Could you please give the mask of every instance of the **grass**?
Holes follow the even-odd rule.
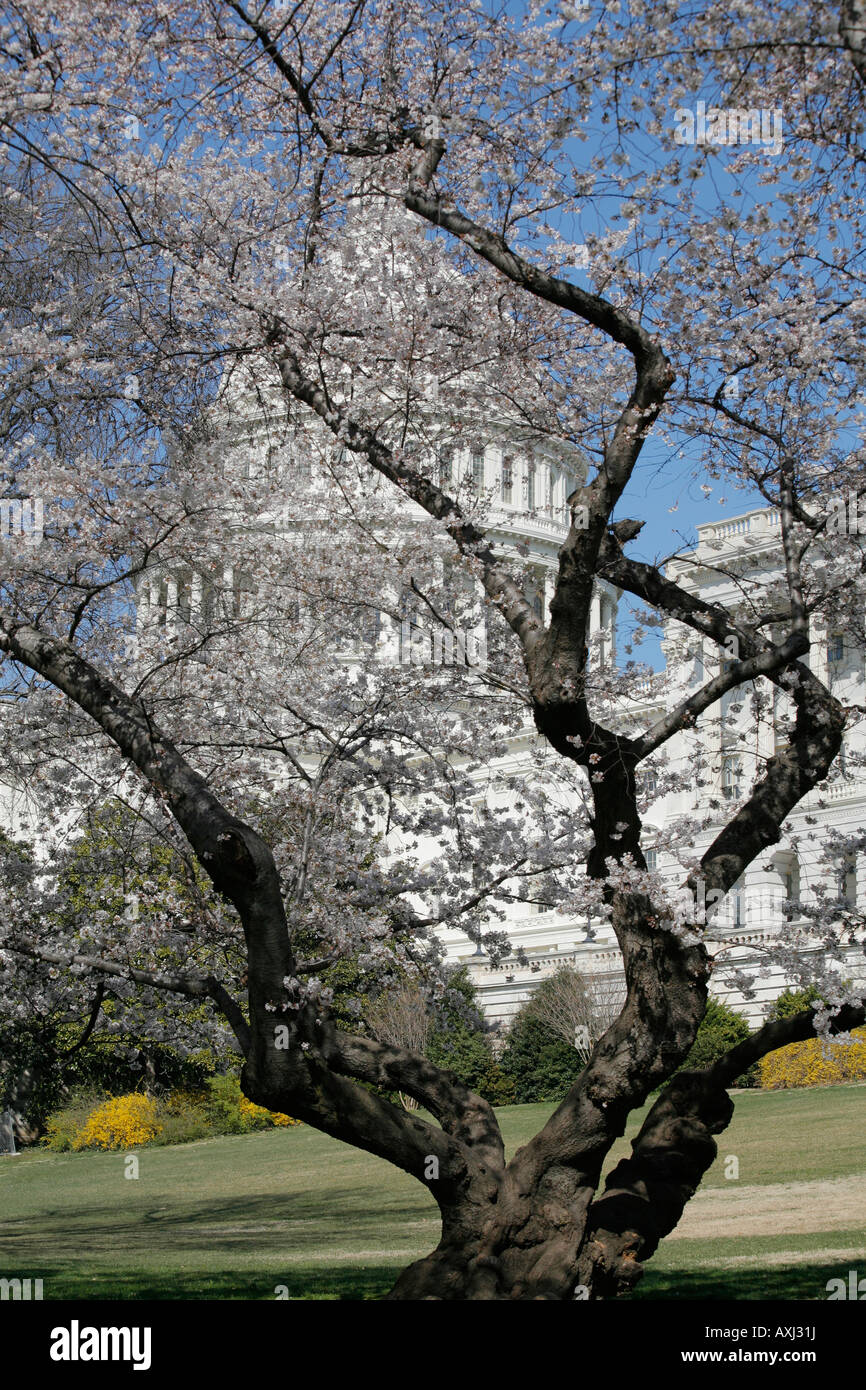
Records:
[[[274,1299],[278,1288],[292,1299],[375,1299],[385,1293],[402,1267],[437,1244],[438,1224],[435,1206],[422,1185],[379,1160],[305,1127],[138,1151],[139,1178],[126,1178],[124,1154],[30,1152],[0,1161],[0,1276],[42,1278],[47,1299]],[[799,1234],[676,1239],[669,1242],[648,1266],[637,1296],[643,1298],[824,1298],[826,1282],[865,1261],[866,1229],[856,1222],[841,1231],[823,1216],[832,1197],[820,1184],[861,1175],[866,1196],[866,1086],[849,1086],[774,1093],[742,1092],[705,1187],[733,1189],[785,1182],[815,1183],[814,1228]],[[510,1153],[543,1125],[551,1105],[511,1106],[498,1112]],[[736,1153],[740,1167],[739,1184],[724,1179],[724,1159]],[[611,1162],[628,1149],[627,1135],[611,1156]]]

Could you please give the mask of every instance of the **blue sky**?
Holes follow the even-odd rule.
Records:
[[[617,518],[632,517],[644,520],[645,526],[639,537],[628,545],[626,552],[634,558],[648,562],[661,562],[680,549],[687,548],[697,543],[696,525],[722,520],[768,505],[759,493],[751,489],[734,491],[727,481],[711,480],[695,473],[694,466],[686,459],[675,459],[668,448],[653,440],[652,435],[645,446],[624,497],[616,511]],[[658,635],[653,629],[644,641],[629,654],[624,648],[635,625],[631,600],[624,595],[619,605],[618,624],[619,664],[632,660],[645,662],[659,670],[665,666]],[[701,489],[702,484],[713,488],[708,496]]]

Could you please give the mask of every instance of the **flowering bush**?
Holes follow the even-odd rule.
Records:
[[[222,1134],[242,1134],[261,1129],[298,1125],[300,1121],[254,1104],[243,1095],[236,1076],[213,1076],[204,1091],[176,1090],[156,1100],[139,1092],[111,1098],[94,1094],[81,1095],[48,1118],[42,1143],[56,1152],[87,1149],[127,1149],[151,1143],[165,1145],[196,1140]]]
[[[760,1085],[766,1089],[779,1089],[833,1084],[866,1079],[866,1029],[860,1028],[851,1032],[855,1041],[850,1044],[835,1042],[827,1044],[818,1037],[799,1043],[795,1043],[767,1055],[760,1061]]]
[[[73,1149],[79,1133],[83,1128],[93,1110],[104,1102],[105,1096],[102,1092],[86,1090],[73,1092],[62,1107],[51,1113],[45,1121],[45,1131],[40,1142],[55,1152],[67,1152]]]
[[[299,1124],[300,1122],[284,1114],[271,1111],[252,1102],[242,1094],[239,1101],[240,1112],[244,1119],[250,1121],[251,1127],[264,1127],[271,1126],[284,1127]]]
[[[228,1133],[246,1133],[253,1130],[277,1126],[282,1127],[301,1123],[289,1117],[256,1105],[243,1095],[238,1079],[234,1074],[227,1074],[211,1078],[208,1083],[208,1113],[217,1132]]]
[[[110,1098],[91,1112],[83,1126],[73,1138],[72,1149],[98,1148],[106,1150],[134,1148],[148,1143],[155,1139],[162,1129],[158,1116],[157,1102],[144,1094],[132,1093],[123,1096]]]

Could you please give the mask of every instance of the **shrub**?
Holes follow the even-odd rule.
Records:
[[[482,1016],[473,985],[465,970],[461,969],[454,974],[444,1003],[438,1011],[437,1024],[430,1035],[426,1050],[427,1057],[438,1066],[453,1072],[460,1081],[491,1104],[502,1105],[513,1103],[516,1095],[514,1080],[505,1074],[495,1058],[489,1037],[483,1030]]]
[[[761,1086],[768,1090],[836,1084],[866,1079],[866,1028],[857,1028],[850,1035],[857,1040],[849,1044],[838,1042],[825,1043],[823,1039],[816,1037],[778,1049],[762,1058],[759,1065]]]
[[[512,1082],[517,1103],[561,1100],[584,1068],[581,1059],[575,1049],[564,1042],[545,1024],[532,1015],[530,1000],[517,1014],[498,1062],[500,1069]]]
[[[240,1109],[240,1100],[242,1095],[237,1077],[229,1074],[213,1076],[207,1083],[206,1112],[214,1133],[227,1134],[239,1134],[245,1132],[246,1127]]]
[[[157,1101],[139,1092],[108,1099],[91,1112],[82,1128],[77,1133],[72,1145],[73,1149],[98,1148],[106,1150],[135,1148],[153,1141],[163,1128],[158,1116]]]
[[[746,1020],[728,1005],[710,995],[705,1014],[700,1024],[691,1051],[679,1070],[702,1070],[711,1066],[732,1048],[749,1037],[751,1031]],[[757,1069],[753,1066],[737,1080],[744,1086],[753,1086],[757,1084]]]
[[[481,1033],[473,1031],[463,1022],[449,1028],[438,1030],[431,1035],[426,1055],[437,1065],[454,1073],[460,1081],[491,1104],[502,1105],[514,1103],[516,1093],[513,1078],[505,1074],[495,1059],[489,1040]]]
[[[158,1101],[158,1108],[162,1129],[153,1142],[161,1146],[187,1142],[211,1136],[214,1132],[206,1107],[206,1093],[202,1091],[178,1090],[169,1093]]]
[[[239,1106],[241,1114],[249,1128],[286,1127],[301,1123],[291,1117],[280,1112],[275,1112],[259,1106],[241,1094]]]
[[[158,1091],[176,1087],[201,1087],[214,1066],[204,1054],[184,1058],[167,1045],[149,1043],[147,1051],[130,1058],[130,1041],[96,1033],[81,1049],[77,1048],[83,1022],[68,1023],[46,1020],[0,1024],[0,1091],[21,1097],[16,1103],[33,1129],[41,1132],[49,1115],[55,1116],[77,1104],[77,1098],[86,1093],[100,1096],[128,1094],[141,1088],[145,1074],[149,1085]]]
[[[805,988],[797,990],[792,988],[788,988],[781,992],[773,1004],[768,1014],[768,1020],[779,1020],[793,1016],[806,1010],[813,1003],[818,1001],[820,997],[817,989],[814,985],[810,985]]]
[[[43,1145],[56,1152],[70,1152],[76,1147],[75,1140],[85,1125],[91,1113],[106,1100],[105,1093],[90,1090],[74,1092],[62,1107],[48,1116],[45,1123],[45,1132],[40,1141]]]
[[[281,1127],[301,1123],[292,1118],[256,1105],[243,1095],[238,1078],[233,1074],[225,1074],[210,1078],[207,1084],[208,1097],[206,1103],[207,1113],[215,1133],[240,1134],[275,1126]]]
[[[289,1116],[255,1105],[242,1094],[238,1079],[231,1074],[211,1078],[205,1091],[176,1090],[157,1100],[140,1092],[112,1098],[93,1092],[80,1093],[72,1102],[48,1117],[43,1144],[55,1151],[81,1150],[86,1148],[125,1149],[153,1143],[161,1146],[191,1141],[219,1134],[243,1134],[262,1129],[300,1124]]]

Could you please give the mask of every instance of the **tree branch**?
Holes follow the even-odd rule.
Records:
[[[251,1036],[249,1027],[240,1008],[223,986],[214,976],[187,975],[175,972],[157,972],[127,965],[74,951],[65,951],[47,947],[26,937],[13,937],[3,941],[3,948],[51,964],[80,967],[159,990],[196,998],[212,998],[229,1023],[244,1055],[248,1057],[251,1047]],[[98,1008],[96,1001],[88,1028],[72,1051],[78,1050],[95,1025]],[[101,1005],[102,995],[97,991],[98,1004]]]

